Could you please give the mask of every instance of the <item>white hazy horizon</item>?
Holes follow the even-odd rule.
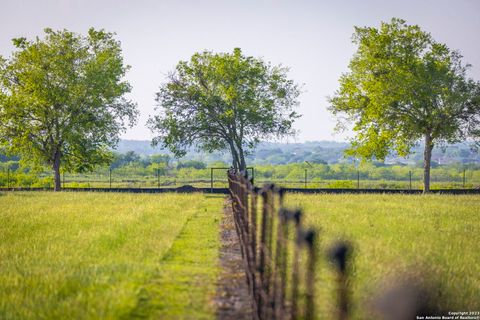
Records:
[[[271,0],[255,1],[182,1],[48,0],[42,1],[28,0],[2,0],[0,15],[0,55],[8,58],[14,48],[11,42],[12,38],[24,36],[28,38],[43,37],[43,28],[66,29],[84,34],[91,27],[117,33],[116,39],[121,41],[125,62],[131,66],[127,79],[133,87],[129,98],[138,103],[141,115],[137,126],[127,131],[120,138],[134,140],[150,140],[152,135],[144,123],[154,112],[154,94],[167,75],[180,60],[188,60],[193,53],[205,50],[220,52],[230,52],[236,47],[241,48],[244,54],[263,58],[264,60],[290,67],[290,78],[303,85],[305,91],[301,96],[298,111],[304,116],[296,121],[295,127],[299,132],[298,137],[287,140],[291,142],[317,141],[322,140],[345,141],[347,134],[334,134],[335,119],[327,110],[327,96],[331,96],[337,88],[340,75],[348,70],[348,63],[356,49],[350,41],[355,26],[378,26],[381,21],[388,21],[393,17],[403,18],[410,24],[417,24],[424,30],[431,33],[435,39],[462,53],[465,62],[473,65],[468,74],[476,80],[480,80],[480,42],[476,40],[480,29],[480,1],[470,0],[455,1],[439,0],[416,1],[412,0],[396,1],[375,0],[361,1],[275,1]]]

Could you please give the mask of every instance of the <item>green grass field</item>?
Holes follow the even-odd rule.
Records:
[[[219,233],[223,196],[207,196],[199,194],[154,194],[16,192],[0,194],[0,319],[132,319],[136,318],[165,319],[215,319],[215,307],[212,303],[218,271]],[[333,317],[336,286],[332,269],[324,257],[327,249],[336,239],[352,240],[355,250],[350,282],[355,319],[372,319],[368,312],[372,297],[378,293],[377,288],[386,281],[406,274],[420,276],[424,282],[435,282],[439,289],[434,295],[440,295],[442,306],[451,306],[456,310],[478,310],[480,293],[480,196],[420,195],[303,195],[287,194],[286,201],[288,206],[304,208],[306,225],[313,225],[320,230],[319,261],[317,283],[317,308],[326,318]]]
[[[406,275],[420,278],[424,282],[436,287],[437,292],[432,292],[434,298],[441,302],[439,307],[474,311],[480,309],[480,196],[416,195],[286,195],[287,205],[304,208],[306,225],[312,225],[320,230],[320,257],[317,283],[318,299],[318,309],[331,315],[334,313],[335,281],[331,267],[324,257],[328,247],[337,240],[348,240],[352,242],[355,250],[350,282],[355,319],[372,319],[367,313],[372,299],[378,292],[377,287]]]
[[[0,319],[95,319],[150,318],[177,319],[179,315],[197,319],[214,317],[215,310],[211,300],[215,293],[215,281],[217,273],[219,238],[218,222],[221,217],[223,199],[196,194],[188,195],[164,194],[160,195],[91,193],[0,193],[0,307]]]

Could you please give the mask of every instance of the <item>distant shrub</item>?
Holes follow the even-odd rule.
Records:
[[[379,183],[375,186],[372,186],[372,188],[385,189],[403,189],[405,188],[402,184],[394,182],[387,182],[383,181]]]
[[[82,182],[84,183],[80,182],[72,182],[67,185],[67,187],[74,188],[89,188],[91,187],[90,183]]]
[[[339,189],[344,188],[354,188],[356,187],[354,182],[350,180],[337,180],[335,181],[330,182],[327,184],[327,188],[337,188]]]
[[[180,162],[179,162],[177,166],[177,170],[180,169],[185,168],[204,169],[206,168],[206,164],[204,162],[200,161],[192,160],[188,160],[190,161]]]
[[[32,184],[32,187],[41,188],[53,188],[54,183],[53,181],[53,177],[46,177],[42,178],[39,178],[36,182]]]

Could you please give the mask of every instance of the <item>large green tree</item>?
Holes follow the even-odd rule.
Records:
[[[109,149],[117,143],[119,134],[129,125],[133,125],[137,115],[136,105],[123,97],[130,91],[130,86],[123,78],[128,68],[123,62],[120,43],[115,40],[112,33],[90,29],[85,37],[65,30],[55,31],[45,28],[45,37],[32,40],[21,38],[12,40],[16,48],[8,60],[0,57],[0,144],[7,148],[11,153],[21,155],[23,160],[36,166],[49,165],[54,171],[55,191],[61,188],[60,174],[62,166],[65,171],[81,171],[90,170],[95,166],[110,161],[111,156]]]
[[[430,167],[432,150],[435,145],[456,142],[480,136],[480,84],[466,76],[468,65],[462,64],[461,56],[458,52],[450,50],[446,45],[436,42],[429,33],[422,31],[417,25],[407,25],[404,20],[394,18],[388,23],[381,23],[380,28],[366,27],[356,27],[352,42],[359,47],[348,65],[351,70],[340,77],[340,88],[330,100],[330,110],[339,118],[339,127],[344,128],[353,123],[354,136],[348,154],[368,159],[373,158],[383,160],[392,150],[401,156],[408,156],[412,147],[422,140],[424,141],[424,192],[430,191]]]
[[[232,166],[240,170],[245,170],[246,166],[245,156],[261,140],[293,134],[292,124],[298,116],[294,109],[298,103],[297,98],[300,92],[299,87],[287,77],[288,69],[280,66],[274,66],[260,59],[243,55],[240,49],[236,48],[232,53],[214,53],[206,51],[194,54],[189,61],[180,61],[174,72],[170,74],[166,83],[162,85],[156,96],[158,114],[149,120],[149,126],[156,135],[153,144],[161,143],[172,150],[177,157],[184,155],[188,147],[193,146],[206,151],[224,150],[230,152],[233,160]]]

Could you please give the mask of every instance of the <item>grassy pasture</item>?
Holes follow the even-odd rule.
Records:
[[[152,318],[175,319],[180,315],[195,314],[195,318],[213,318],[215,310],[210,301],[215,292],[219,241],[218,228],[223,199],[219,197],[209,197],[198,194],[183,195],[171,194],[152,195],[136,194],[82,193],[0,193],[0,296],[0,319],[91,319]]]
[[[218,230],[223,201],[223,196],[213,197],[196,194],[144,194],[31,192],[27,193],[0,193],[0,319],[130,319],[134,318],[185,319],[213,319],[216,311],[210,301],[215,293],[219,247]],[[354,263],[350,285],[355,319],[373,319],[366,311],[379,285],[402,274],[418,275],[426,282],[435,282],[442,294],[442,304],[455,306],[455,310],[478,310],[480,291],[480,196],[417,195],[301,195],[287,194],[286,205],[305,209],[305,225],[313,225],[321,230],[319,254],[323,257],[330,244],[339,239],[351,240],[355,248]],[[319,260],[317,286],[319,311],[333,316],[336,286],[332,269],[323,258]]]
[[[372,297],[379,293],[378,288],[402,276],[418,277],[423,282],[436,288],[432,295],[448,310],[478,310],[480,306],[480,210],[480,196],[418,195],[290,195],[286,197],[287,205],[304,208],[306,225],[312,225],[320,229],[319,260],[317,286],[318,296],[317,300],[318,308],[333,317],[336,285],[332,269],[324,257],[328,247],[335,241],[342,239],[352,241],[355,251],[351,273],[350,285],[355,319],[372,319],[372,315],[367,315],[367,311],[372,303]]]

